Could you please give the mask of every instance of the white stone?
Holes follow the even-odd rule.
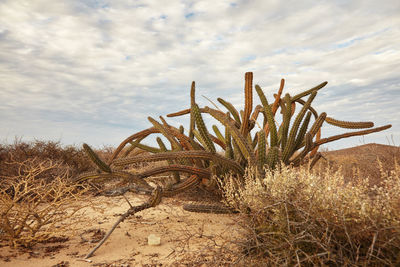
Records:
[[[161,244],[161,238],[157,236],[154,234],[150,234],[148,237],[148,245],[153,246],[157,246]]]

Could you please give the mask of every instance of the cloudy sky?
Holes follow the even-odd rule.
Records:
[[[333,142],[329,149],[358,145],[371,142],[400,144],[400,0],[282,1],[265,0],[253,1],[186,1],[66,0],[62,1],[44,0],[0,0],[0,136],[1,142],[13,142],[15,137],[28,141],[33,139],[48,140],[59,140],[64,144],[80,145],[83,141],[98,147],[105,145],[117,146],[127,136],[151,126],[147,116],[155,117],[188,108],[190,81],[196,81],[199,105],[211,105],[202,95],[215,101],[217,97],[222,97],[243,108],[244,73],[251,70],[254,74],[254,83],[261,86],[271,101],[282,77],[286,80],[285,90],[292,95],[326,81],[330,82],[317,96],[314,106],[319,112],[326,111],[328,115],[338,119],[358,121],[371,120],[378,126],[390,123],[394,126],[385,132]],[[342,129],[325,126],[324,136],[346,132]],[[168,119],[172,125],[187,124],[187,118]]]

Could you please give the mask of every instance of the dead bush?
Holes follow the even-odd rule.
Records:
[[[17,139],[16,139],[13,144],[0,144],[0,174],[11,176],[17,174],[18,169],[14,168],[7,162],[22,162],[28,159],[32,159],[34,158],[39,162],[46,160],[51,160],[54,162],[59,162],[69,166],[70,177],[73,177],[82,173],[83,172],[94,170],[94,168],[90,160],[82,149],[74,146],[62,146],[60,142],[48,141],[41,141],[37,140],[32,142],[23,142]],[[112,155],[112,148],[106,147],[101,150],[96,150],[96,153],[101,155],[102,159],[106,160]]]
[[[76,185],[69,183],[69,168],[67,165],[47,159],[42,161],[34,159],[27,159],[21,162],[14,161],[7,164],[17,171],[16,175],[8,176],[1,174],[0,179],[8,186],[0,188],[0,239],[8,241],[14,247],[20,245],[27,247],[31,246],[38,242],[43,242],[53,237],[62,236],[66,230],[71,228],[73,221],[67,220],[83,207],[84,201],[80,201],[86,189]]]
[[[246,231],[243,239],[239,243],[244,253],[255,256],[269,266],[399,266],[400,262],[400,168],[396,163],[394,169],[388,173],[381,168],[381,183],[370,188],[368,178],[358,177],[348,184],[340,171],[333,172],[328,169],[325,173],[316,174],[311,172],[305,167],[296,169],[289,167],[283,167],[276,171],[266,171],[265,177],[257,177],[254,170],[248,170],[246,175],[244,184],[238,185],[232,177],[227,177],[223,186],[225,193],[226,201],[244,214],[242,224]]]

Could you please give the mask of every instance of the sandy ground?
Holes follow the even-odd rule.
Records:
[[[127,219],[118,226],[109,238],[95,253],[90,259],[90,262],[82,260],[85,256],[96,244],[118,219],[119,215],[125,212],[130,207],[122,196],[112,197],[93,197],[91,207],[85,208],[82,216],[83,220],[78,226],[74,233],[68,233],[68,240],[61,240],[44,244],[38,244],[31,250],[24,251],[13,249],[3,244],[0,250],[0,266],[26,267],[33,266],[146,266],[211,266],[220,251],[232,246],[228,241],[235,232],[235,219],[239,215],[233,214],[209,214],[188,212],[181,209],[186,200],[175,198],[165,198],[159,206],[139,212]],[[148,196],[138,195],[129,193],[125,195],[133,205],[140,204],[147,200]],[[151,246],[147,244],[147,238],[150,233],[161,237],[161,246]],[[224,257],[230,256],[224,252]]]

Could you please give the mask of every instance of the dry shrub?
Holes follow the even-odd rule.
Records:
[[[261,259],[265,265],[278,266],[311,266],[315,265],[342,266],[399,266],[400,262],[400,166],[395,163],[394,170],[388,173],[381,169],[381,182],[379,186],[369,187],[369,181],[360,177],[347,184],[340,171],[332,172],[328,169],[325,173],[320,174],[312,173],[306,167],[299,168],[283,167],[275,172],[267,171],[265,177],[260,179],[251,169],[247,171],[244,184],[239,186],[233,177],[227,177],[223,186],[227,202],[241,211],[244,215],[245,239],[239,242],[245,253],[254,255]]]
[[[46,160],[50,160],[60,162],[69,166],[70,176],[74,176],[86,171],[93,169],[93,166],[83,150],[72,146],[67,146],[63,147],[59,142],[47,141],[41,141],[37,140],[32,142],[23,142],[16,139],[13,144],[0,144],[0,174],[10,176],[17,175],[18,169],[16,165],[11,165],[6,163],[13,162],[22,162],[28,159],[32,159],[34,158],[39,162]],[[107,150],[103,151],[106,155]]]
[[[34,159],[27,159],[21,162],[14,161],[7,164],[12,168],[18,170],[16,175],[9,176],[1,175],[0,178],[3,184],[7,184],[7,187],[0,189],[0,239],[8,241],[14,247],[20,245],[28,247],[33,245],[38,242],[43,242],[53,237],[61,236],[72,226],[73,222],[67,220],[83,207],[82,201],[82,195],[86,190],[79,186],[69,183],[69,167],[65,164],[54,162],[48,159],[41,161]],[[52,176],[52,180],[47,178]]]

